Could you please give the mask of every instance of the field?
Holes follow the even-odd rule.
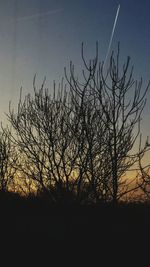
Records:
[[[40,263],[44,266],[54,266],[53,264],[59,265],[65,263],[70,265],[83,266],[88,262],[92,266],[114,266],[118,265],[122,266],[122,263],[128,266],[132,263],[132,267],[136,263],[140,263],[140,266],[144,266],[149,256],[150,229],[150,208],[149,204],[120,204],[116,207],[109,205],[90,206],[64,205],[49,205],[45,199],[23,199],[14,197],[1,198],[1,217],[0,221],[1,237],[1,254],[6,262],[32,264]]]

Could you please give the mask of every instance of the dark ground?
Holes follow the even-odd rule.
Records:
[[[142,204],[133,204],[119,205],[117,208],[110,205],[88,206],[78,206],[73,205],[67,206],[63,205],[51,206],[43,200],[22,200],[16,197],[8,197],[0,198],[0,208],[1,212],[0,221],[1,240],[0,247],[1,259],[5,261],[4,267],[8,263],[14,266],[21,266],[24,264],[30,266],[36,266],[38,262],[42,266],[87,266],[87,262],[91,266],[135,266],[139,263],[139,266],[149,266],[150,244],[150,205]]]

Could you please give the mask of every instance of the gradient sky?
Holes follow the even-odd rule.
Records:
[[[92,57],[95,55],[95,43],[97,39],[99,43],[99,48],[100,60],[104,60],[106,54],[113,25],[118,5],[120,3],[120,11],[117,23],[111,48],[115,49],[119,40],[121,45],[121,59],[124,61],[129,54],[134,65],[134,78],[139,79],[142,75],[145,85],[150,78],[150,0],[144,0],[81,0],[0,0],[0,91],[1,95],[0,100],[0,106],[1,120],[3,117],[3,112],[7,112],[9,99],[16,103],[18,99],[20,87],[23,86],[24,92],[32,92],[32,83],[34,74],[37,73],[37,84],[39,86],[46,74],[47,80],[47,87],[52,88],[53,80],[59,81],[64,73],[64,66],[69,67],[69,61],[71,60],[75,63],[76,67],[81,66],[81,42],[85,42],[86,52],[87,56]],[[149,135],[150,131],[150,103],[150,94],[149,94],[142,125],[145,135]]]

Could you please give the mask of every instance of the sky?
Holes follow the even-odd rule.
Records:
[[[72,60],[77,70],[81,65],[81,43],[84,42],[85,46],[85,53],[87,57],[92,58],[95,56],[95,42],[99,41],[99,59],[104,60],[106,56],[110,38],[118,6],[120,4],[120,8],[112,43],[110,48],[116,50],[118,41],[120,44],[120,51],[122,63],[126,60],[127,56],[131,56],[131,61],[134,65],[134,77],[139,80],[142,75],[144,81],[143,85],[147,84],[150,78],[150,15],[149,17],[150,4],[150,0],[75,0],[1,0],[0,3],[0,93],[0,112],[1,116],[0,121],[4,116],[4,112],[8,112],[8,104],[11,99],[15,106],[19,98],[20,87],[22,86],[25,94],[33,91],[32,86],[33,78],[35,74],[37,75],[36,82],[39,88],[45,76],[47,80],[46,85],[52,91],[53,80],[59,82],[64,73],[64,66],[68,69],[70,60]],[[150,134],[150,104],[150,94],[147,95],[148,101],[143,116],[142,128],[145,136]]]

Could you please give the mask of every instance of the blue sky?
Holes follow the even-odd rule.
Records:
[[[69,61],[72,60],[75,64],[77,70],[81,65],[81,41],[85,43],[87,57],[93,57],[95,54],[95,42],[99,41],[99,59],[104,60],[106,54],[113,25],[118,5],[120,3],[120,10],[111,49],[116,49],[118,41],[121,43],[121,56],[122,64],[128,55],[130,56],[134,65],[134,78],[139,79],[142,75],[145,85],[150,78],[150,15],[149,17],[150,4],[150,0],[90,0],[51,0],[0,0],[0,90],[1,94],[0,103],[0,109],[1,117],[3,117],[2,113],[8,111],[8,103],[11,99],[13,103],[17,103],[20,87],[23,86],[24,92],[32,92],[32,83],[34,74],[37,73],[37,85],[41,85],[40,84],[46,74],[47,80],[47,87],[52,88],[53,80],[59,81],[64,73],[64,66],[69,67]],[[144,113],[143,125],[145,133],[147,136],[150,131],[149,121],[150,109],[149,100]],[[150,93],[148,97],[150,101]]]

